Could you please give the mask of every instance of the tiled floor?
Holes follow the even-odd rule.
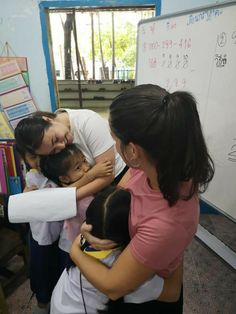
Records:
[[[236,273],[212,252],[196,240],[194,240],[186,252],[185,261],[184,286],[184,314],[214,314],[218,313],[225,314],[232,314],[236,313]]]
[[[194,239],[187,250],[185,257],[184,288],[184,314],[236,314],[236,272],[223,261],[196,239]],[[235,224],[220,215],[201,215],[201,224],[210,231],[229,242],[235,247],[236,228]],[[35,304],[34,298],[29,302],[31,294],[29,286],[29,280],[27,280],[8,298],[9,314],[30,314],[32,308]]]

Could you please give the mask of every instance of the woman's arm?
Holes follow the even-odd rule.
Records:
[[[129,180],[131,176],[130,171],[130,169],[128,169],[122,178],[117,185],[117,186],[125,188],[127,183]]]
[[[148,268],[137,261],[132,255],[130,251],[129,246],[123,251],[111,268],[107,267],[99,261],[81,251],[80,246],[80,236],[78,236],[73,243],[70,254],[72,259],[79,268],[82,273],[92,285],[112,299],[115,300],[122,296],[129,293],[137,288],[154,274],[154,271]]]
[[[114,170],[111,175],[99,178],[98,178],[87,184],[77,190],[77,200],[79,200],[85,197],[93,194],[98,192],[110,184],[114,179]],[[114,166],[115,160],[115,153],[113,145],[110,149],[95,158],[96,164],[103,161],[107,160],[110,161],[113,166]]]
[[[170,302],[174,302],[178,301],[179,297],[180,297],[181,289],[183,281],[183,262],[182,262],[170,277],[164,279],[164,286],[162,292],[158,298],[159,301]]]
[[[75,264],[77,265],[83,274],[92,285],[105,294],[111,299],[115,300],[133,291],[154,275],[154,271],[146,267],[134,258],[131,253],[129,247],[125,249],[114,264],[109,268],[96,259],[82,252],[80,248],[80,234],[72,244],[70,255]],[[179,299],[183,278],[183,262],[169,278],[164,279],[164,286],[161,295],[157,296],[158,300],[168,302],[175,302]]]

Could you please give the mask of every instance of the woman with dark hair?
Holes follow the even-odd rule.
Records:
[[[77,143],[89,164],[93,166],[98,163],[107,160],[111,162],[115,170],[108,176],[97,178],[84,186],[77,189],[77,200],[96,193],[114,181],[117,183],[128,169],[119,154],[115,151],[114,142],[110,134],[109,127],[107,121],[94,111],[83,109],[78,110],[60,109],[56,113],[44,112],[37,112],[19,122],[15,130],[15,137],[18,148],[37,155],[46,155],[58,153],[66,146],[72,143]]]
[[[195,99],[190,93],[178,91],[173,93],[169,93],[159,86],[149,84],[139,86],[124,92],[115,98],[110,107],[110,126],[117,150],[130,168],[121,181],[121,185],[126,187],[131,192],[131,207],[129,221],[130,242],[110,269],[103,264],[87,255],[81,250],[79,237],[74,241],[71,251],[71,257],[82,273],[91,284],[110,298],[115,300],[129,293],[144,283],[147,279],[156,274],[166,279],[182,264],[184,252],[196,232],[199,218],[199,193],[205,191],[214,174],[214,166],[211,158],[208,153],[201,127]],[[180,280],[180,285],[175,288],[175,298],[166,299],[163,293],[155,302],[153,313],[182,313],[183,299]],[[114,243],[96,238],[89,233],[93,226],[84,224],[81,232],[91,245],[99,249],[112,247]],[[127,311],[131,313],[133,308],[131,303]],[[159,302],[164,300],[169,302]]]

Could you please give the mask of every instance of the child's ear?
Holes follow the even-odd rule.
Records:
[[[68,176],[59,176],[59,181],[62,183],[69,184],[70,182],[70,180]]]
[[[48,122],[52,122],[53,120],[53,119],[46,116],[42,116],[42,120],[43,119]]]

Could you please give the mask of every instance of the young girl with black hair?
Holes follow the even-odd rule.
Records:
[[[163,285],[163,278],[156,276],[147,281],[138,289],[124,297],[124,301],[113,304],[112,310],[108,304],[108,298],[102,293],[91,285],[81,273],[78,268],[72,266],[67,270],[65,269],[54,289],[52,296],[50,314],[84,314],[107,313],[121,313],[123,302],[138,303],[153,300],[162,291]],[[96,250],[86,241],[81,237],[80,242],[81,248],[84,253],[100,261],[109,267],[113,264],[121,252],[129,241],[128,220],[130,208],[130,192],[113,186],[109,186],[97,194],[88,207],[86,213],[86,222],[93,225],[92,235],[104,239],[109,239],[117,243],[115,248],[107,250]]]
[[[98,163],[92,167],[87,161],[77,144],[71,144],[62,149],[59,153],[40,157],[40,168],[45,177],[56,183],[59,187],[65,185],[68,187],[73,187],[74,185],[79,188],[100,177],[110,176],[113,170],[111,162],[107,160]],[[71,244],[75,238],[80,232],[80,227],[85,218],[85,213],[89,204],[93,198],[93,196],[88,196],[77,202],[77,216],[64,220],[64,231],[59,243],[59,246],[63,249],[69,252]]]
[[[30,227],[29,241],[30,249],[30,286],[32,291],[35,295],[37,303],[33,310],[32,314],[48,314],[49,312],[51,295],[55,285],[59,278],[69,258],[68,251],[66,254],[62,252],[58,246],[60,236],[63,226],[63,221],[49,222],[35,221],[29,223]],[[44,176],[39,169],[39,157],[31,153],[18,149],[18,152],[21,156],[29,169],[26,174],[25,181],[26,184],[25,191],[32,190],[32,186],[37,189],[52,188],[56,187],[55,183]]]

